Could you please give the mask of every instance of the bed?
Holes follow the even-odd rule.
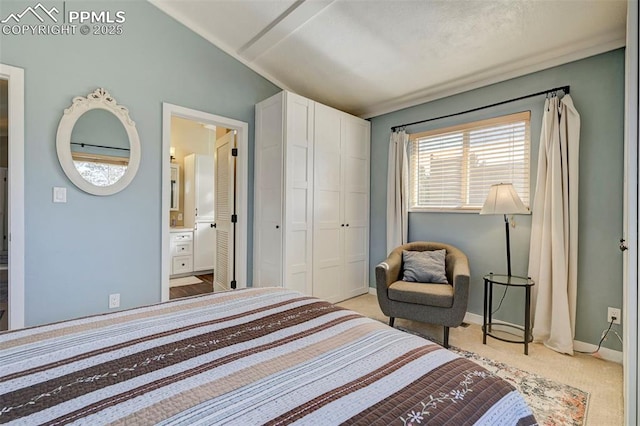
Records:
[[[473,363],[425,339],[401,331],[332,304],[285,289],[261,288],[218,293],[0,334],[0,424],[117,424],[202,425],[224,424],[255,425],[303,424],[322,425],[344,424],[381,425],[439,424],[530,425],[537,422],[519,393],[506,382]]]

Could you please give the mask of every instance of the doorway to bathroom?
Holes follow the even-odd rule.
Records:
[[[223,291],[246,286],[247,230],[247,164],[248,124],[224,117],[165,103],[163,107],[163,157],[162,300],[213,291]]]

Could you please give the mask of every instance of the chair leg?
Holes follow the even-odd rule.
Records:
[[[444,331],[443,346],[448,349],[449,347],[449,341],[448,343],[449,337],[449,328],[448,326],[444,326]]]
[[[394,317],[390,317],[389,320],[389,326],[392,327],[394,326],[394,322],[395,318]]]

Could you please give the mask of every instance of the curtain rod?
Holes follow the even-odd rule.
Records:
[[[570,94],[570,86],[568,85],[566,86],[558,87],[535,93],[508,100],[503,101],[489,105],[479,107],[464,111],[437,117],[391,127],[391,131],[394,132],[399,129],[414,125],[428,122],[451,117],[465,114],[473,112],[480,110],[502,105],[508,103],[514,102],[528,98],[542,95],[547,94],[561,90],[566,94]]]
[[[87,143],[75,142],[71,142],[72,145],[78,145],[82,147],[88,146],[91,147],[103,148],[117,150],[130,151],[130,149],[128,148],[115,147],[100,145],[91,144]]]

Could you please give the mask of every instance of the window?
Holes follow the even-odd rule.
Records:
[[[530,111],[506,116],[410,135],[409,153],[410,181],[410,210],[415,211],[476,211],[481,208],[492,184],[497,183],[512,183],[525,205],[529,207],[530,143]]]
[[[119,180],[125,174],[128,164],[128,158],[76,152],[72,152],[72,159],[77,170],[84,179],[98,186],[110,186]]]

